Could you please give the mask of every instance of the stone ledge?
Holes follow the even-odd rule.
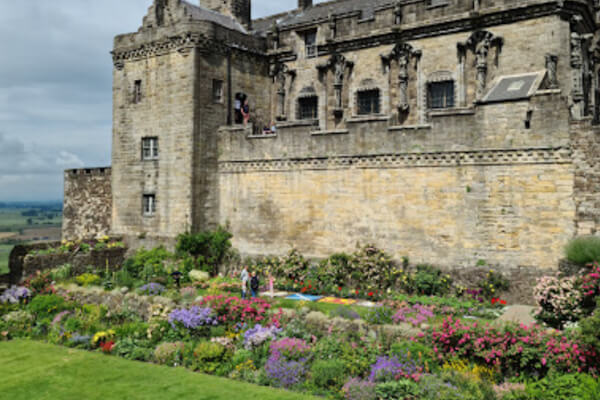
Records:
[[[419,125],[404,125],[392,126],[388,127],[388,131],[407,131],[426,130],[430,130],[433,126],[429,124],[421,124]]]
[[[547,89],[537,90],[534,94],[534,96],[540,96],[557,94],[561,94],[561,89],[557,89]]]
[[[333,135],[348,134],[350,130],[344,129],[341,129],[337,130],[333,130],[315,131],[311,131],[311,136],[324,136]]]
[[[466,108],[454,108],[434,110],[428,110],[427,113],[430,117],[442,117],[446,116],[465,115],[475,115],[475,109],[471,107]]]
[[[372,121],[388,121],[391,117],[388,115],[363,115],[365,116],[355,115],[357,116],[352,116],[347,119],[346,122],[349,123],[374,122]]]
[[[249,135],[245,137],[248,139],[265,139],[276,138],[278,134],[274,133],[270,133],[269,134],[253,135]]]
[[[277,128],[288,128],[292,127],[309,126],[318,126],[318,120],[293,120],[295,121],[278,122],[276,125]]]

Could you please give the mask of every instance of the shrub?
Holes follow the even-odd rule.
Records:
[[[380,400],[413,399],[420,394],[419,386],[413,381],[405,379],[399,379],[401,380],[389,381],[377,384],[375,390],[377,399]]]
[[[205,296],[200,304],[211,308],[215,313],[219,322],[223,324],[230,324],[234,325],[238,323],[245,323],[249,324],[264,323],[267,317],[267,312],[272,306],[264,300],[258,298],[248,299],[240,299],[239,297],[218,295],[216,296]]]
[[[600,262],[600,237],[594,236],[582,236],[571,240],[565,248],[565,255],[568,260],[574,263],[582,265],[596,261]]]
[[[394,309],[384,305],[379,305],[370,309],[369,309],[365,317],[365,319],[369,324],[373,324],[377,325],[382,324],[389,324],[393,322]]]
[[[263,327],[259,324],[256,324],[254,328],[247,330],[244,334],[244,347],[249,350],[255,348],[272,339],[282,330],[274,326],[270,327]]]
[[[113,274],[113,283],[115,287],[123,287],[132,288],[135,283],[135,279],[130,273],[125,266]]]
[[[370,380],[376,382],[383,382],[401,379],[409,379],[415,381],[415,382],[419,380],[423,372],[423,368],[414,361],[410,359],[407,355],[401,355],[400,357],[394,356],[384,356],[378,357],[376,362],[371,367]]]
[[[596,298],[600,296],[600,265],[596,262],[591,265],[591,270],[584,275],[582,279],[581,286],[583,297],[583,306],[585,314],[590,314],[593,310],[596,303]]]
[[[29,289],[32,293],[32,295],[47,294],[54,293],[54,287],[52,286],[52,282],[49,271],[42,273],[38,271],[23,281],[23,286]]]
[[[343,286],[350,283],[349,281],[351,269],[350,265],[351,263],[351,256],[344,253],[337,253],[322,261],[319,266],[319,279],[323,282],[325,286]]]
[[[535,313],[535,317],[540,320],[555,328],[560,329],[568,322],[577,322],[583,315],[583,311],[582,307],[583,295],[577,286],[577,277],[560,278],[549,276],[539,278],[534,290],[534,297],[539,307]]]
[[[478,285],[481,292],[480,294],[488,298],[497,297],[499,292],[510,290],[510,282],[502,274],[497,272],[491,269],[486,275],[485,279],[482,280]]]
[[[201,334],[206,333],[207,328],[219,324],[211,308],[207,307],[205,308],[201,308],[197,306],[194,306],[188,309],[182,308],[173,310],[169,315],[168,320],[171,325],[174,329],[182,328],[193,334]]]
[[[148,324],[144,322],[128,322],[116,327],[115,330],[117,338],[128,338],[141,339],[146,337],[147,332],[148,328]]]
[[[25,287],[18,287],[13,285],[3,293],[0,297],[0,303],[18,304],[25,301],[31,297],[31,291]]]
[[[435,295],[443,295],[449,292],[452,285],[452,281],[448,275],[443,275],[439,269],[429,265],[420,265],[416,267],[416,271],[413,278],[414,280],[414,286],[418,294],[426,295],[430,296]]]
[[[267,361],[265,368],[266,377],[276,387],[290,388],[298,384],[303,381],[306,373],[305,360],[288,360],[278,352],[273,352]]]
[[[28,336],[31,332],[31,328],[34,321],[34,316],[30,313],[24,310],[17,310],[7,314],[2,317],[2,321],[4,321],[6,325],[5,329],[14,337]]]
[[[459,373],[453,372],[444,372],[441,376],[429,375],[424,376],[422,381],[419,384],[420,394],[418,398],[422,400],[495,400],[496,398],[492,388],[490,384],[484,381],[473,380],[469,377]]]
[[[63,281],[69,279],[72,275],[72,268],[71,264],[65,264],[63,265],[51,270],[50,273],[51,278],[55,281]]]
[[[347,378],[345,365],[342,360],[334,359],[329,360],[319,360],[313,363],[311,370],[311,383],[315,385],[316,387],[324,389],[339,390],[344,384]]]
[[[164,266],[164,262],[173,258],[175,256],[162,246],[149,250],[142,248],[137,251],[134,256],[126,260],[124,264],[124,267],[133,278],[140,278],[148,281],[153,278],[165,276],[166,272]]]
[[[179,254],[188,254],[194,257],[195,263],[197,267],[204,271],[209,272],[212,276],[216,276],[221,265],[225,257],[231,248],[231,242],[232,234],[223,228],[218,226],[217,230],[198,233],[187,233],[178,235],[176,249]]]
[[[181,364],[181,359],[184,346],[183,342],[176,342],[172,343],[166,342],[168,343],[163,343],[157,346],[154,351],[154,361],[159,364],[163,365],[176,366]]]
[[[209,280],[210,278],[209,273],[204,271],[198,270],[191,270],[188,274],[189,277],[192,282],[204,282]]]
[[[27,309],[32,313],[39,319],[43,319],[58,313],[67,309],[67,305],[65,301],[62,297],[52,294],[48,295],[40,295],[33,298],[31,302],[27,305]]]
[[[302,282],[307,279],[307,275],[310,267],[310,264],[297,249],[291,249],[289,253],[280,260],[274,272],[276,276],[283,277],[294,281],[298,281]]]
[[[360,319],[361,317],[358,313],[351,308],[346,306],[339,306],[334,310],[330,312],[330,317],[341,317],[341,318],[353,320]]]
[[[368,291],[374,288],[387,288],[395,284],[398,271],[395,269],[395,264],[390,256],[382,250],[371,244],[367,244],[364,246],[360,247],[351,255],[350,264],[351,271],[349,275],[354,283],[359,284],[366,283]]]
[[[395,342],[390,346],[389,355],[406,358],[414,361],[418,365],[423,366],[425,372],[430,372],[437,368],[437,358],[432,346],[416,341],[407,340],[405,341]]]
[[[153,283],[146,284],[140,287],[138,290],[140,294],[152,296],[157,296],[161,294],[165,291],[165,287],[161,284],[152,282]]]
[[[194,369],[199,370],[205,373],[217,373],[220,366],[225,360],[227,357],[227,352],[225,347],[219,343],[211,342],[200,342],[195,348],[193,353],[194,359]]]
[[[135,339],[130,337],[126,337],[116,342],[110,351],[116,355],[130,360],[145,361],[150,361],[153,357],[154,349],[147,347],[151,344],[147,340]]]
[[[544,400],[549,399],[572,400],[596,400],[600,398],[600,384],[597,379],[589,375],[583,374],[569,374],[565,375],[552,375],[526,386],[525,393],[521,395],[518,399],[527,400]],[[512,398],[509,395],[508,399]]]
[[[361,380],[357,378],[352,378],[347,381],[343,387],[341,392],[346,400],[376,400],[375,383],[367,380]]]
[[[311,349],[305,340],[294,338],[284,338],[277,341],[271,342],[270,349],[271,353],[278,353],[282,356],[289,360],[296,360],[305,359],[310,353]]]
[[[408,323],[416,327],[421,325],[421,324],[429,321],[429,319],[434,317],[433,306],[426,306],[419,304],[414,304],[416,305],[402,307],[396,312],[392,318],[395,323],[399,323],[403,322]]]
[[[77,276],[75,279],[78,285],[85,287],[90,286],[96,285],[100,284],[101,280],[100,276],[99,276],[95,274],[88,273],[84,273],[84,274]]]
[[[588,345],[591,346],[600,352],[600,298],[598,298],[596,308],[592,315],[580,321],[581,335],[582,341]]]

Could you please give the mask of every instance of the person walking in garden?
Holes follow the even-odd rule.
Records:
[[[247,268],[247,266],[244,266],[240,276],[241,276],[242,286],[241,284],[242,295],[242,299],[245,299],[246,297],[249,279],[249,274]]]
[[[256,273],[256,271],[252,271],[252,276],[250,282],[251,294],[252,298],[253,298],[257,297],[259,288],[259,279]]]

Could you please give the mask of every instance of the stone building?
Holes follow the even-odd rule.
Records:
[[[172,241],[177,234],[227,224],[234,235],[234,244],[244,255],[281,254],[294,246],[308,256],[322,257],[338,251],[352,251],[357,243],[372,242],[400,258],[462,268],[482,260],[509,269],[554,269],[568,240],[579,234],[596,233],[600,219],[599,131],[594,125],[600,118],[600,51],[598,45],[598,0],[337,0],[313,5],[311,0],[299,0],[297,9],[253,21],[250,14],[250,0],[202,0],[193,5],[183,0],[154,0],[138,32],[116,36],[114,43],[112,173],[103,175],[113,190],[73,197],[69,181],[89,175],[66,171],[66,201],[73,209],[89,207],[90,198],[104,196],[113,213],[98,230],[125,236],[134,246]],[[65,238],[83,234],[76,226],[88,226],[89,213],[65,213]],[[240,97],[249,101],[250,123],[242,126],[236,110]]]

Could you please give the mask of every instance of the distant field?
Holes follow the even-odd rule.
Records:
[[[31,213],[32,209],[26,209],[6,208],[4,209],[0,209],[0,232],[19,232],[21,229],[60,226],[62,222],[62,215],[58,212],[39,211],[36,216],[25,216],[21,213],[30,211]]]
[[[0,275],[4,274],[9,272],[8,265],[8,263],[9,255],[13,247],[13,245],[0,244]]]

